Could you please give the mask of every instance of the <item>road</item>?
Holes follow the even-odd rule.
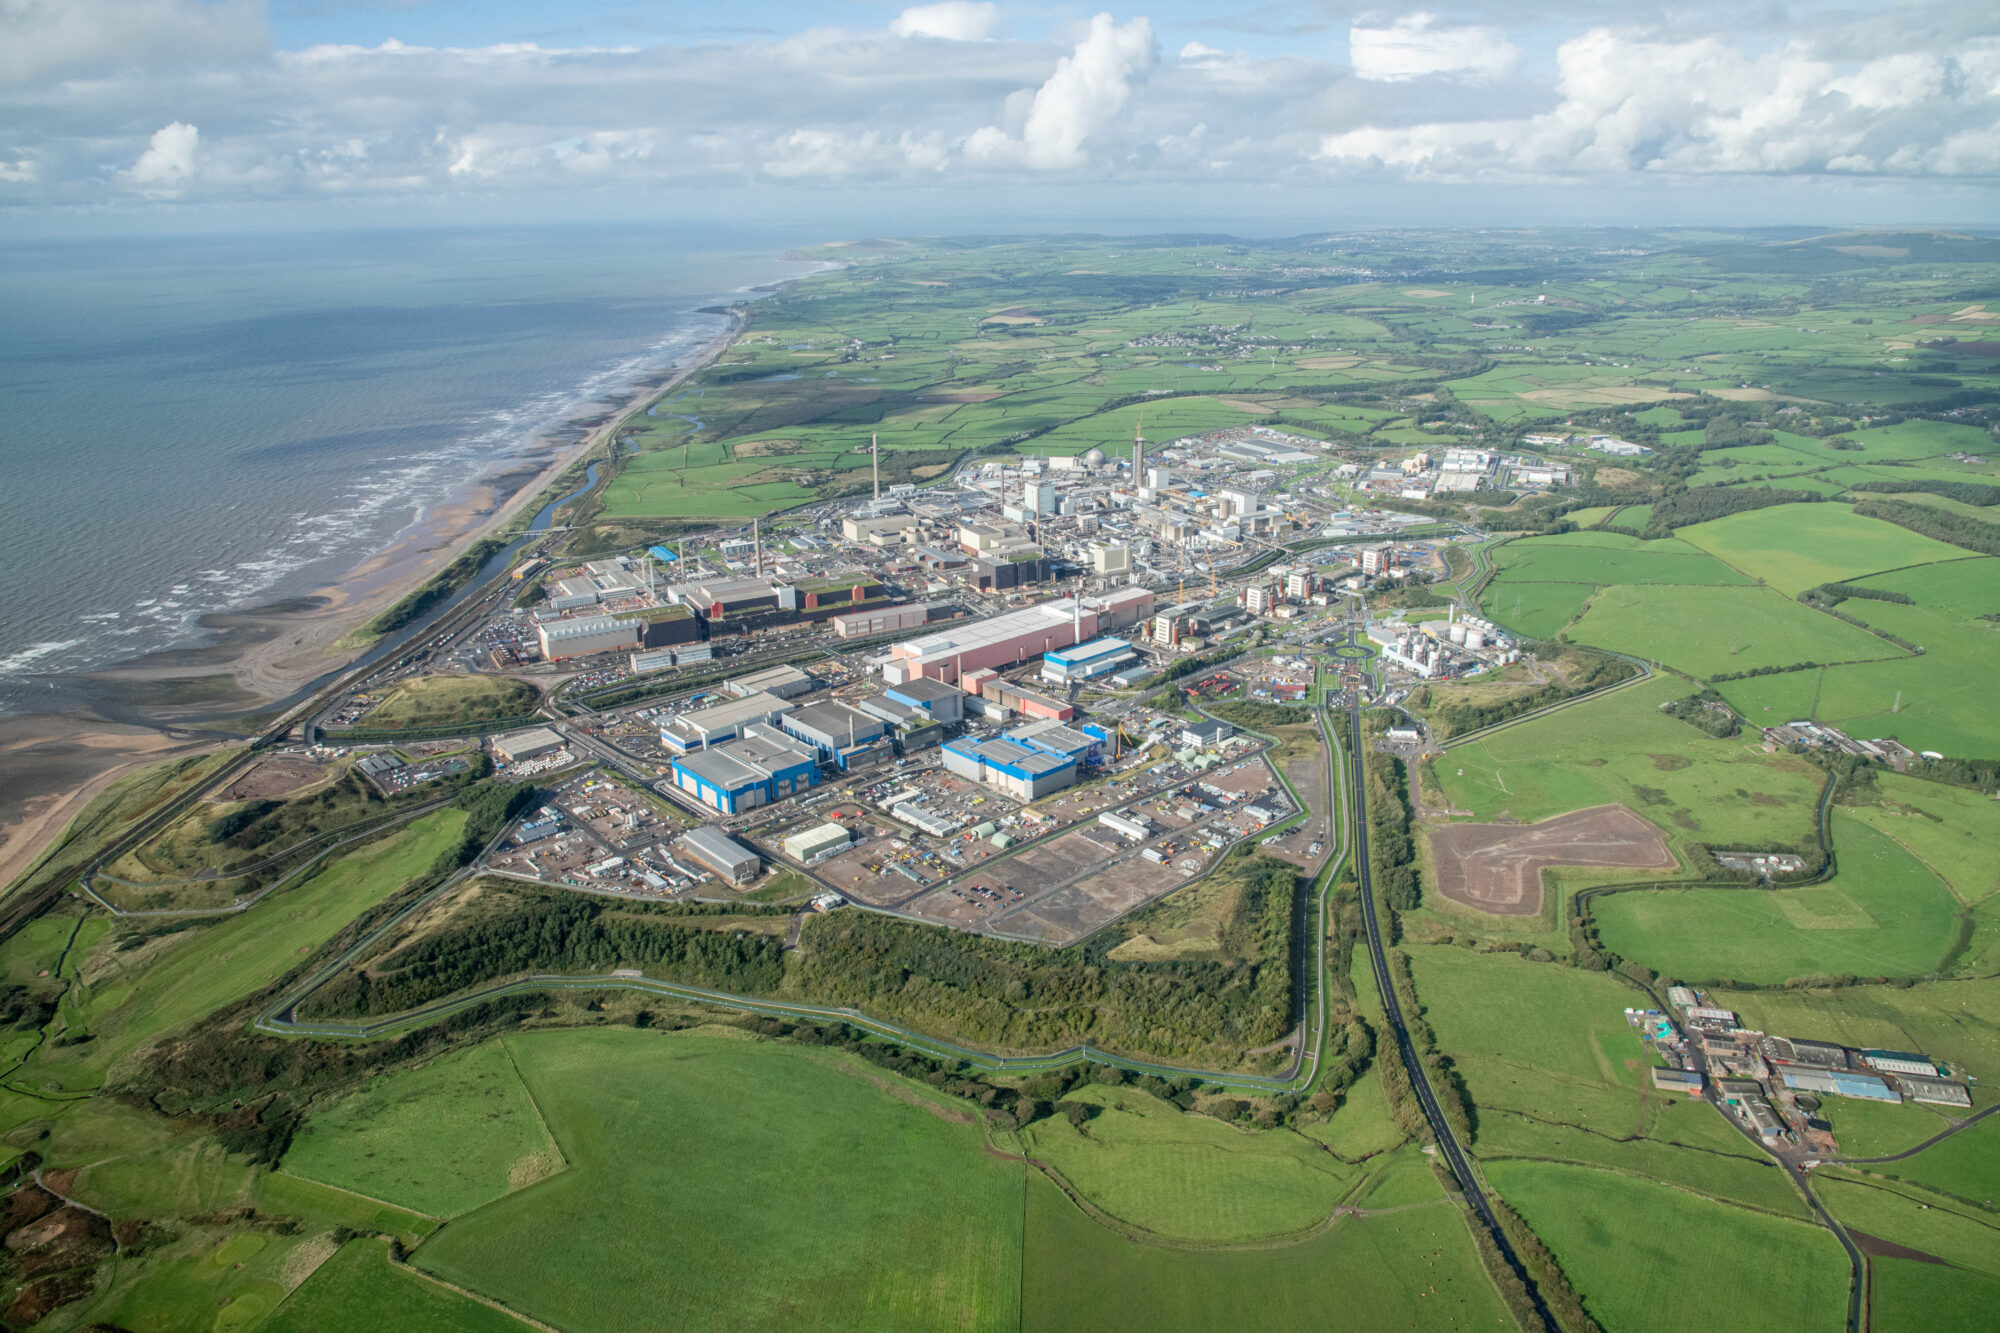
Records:
[[[1537,1313],[1549,1329],[1558,1327],[1537,1287],[1512,1246],[1439,1103],[1409,1034],[1387,960],[1370,874],[1361,709],[1357,701],[1348,707],[1350,784],[1352,793],[1351,846],[1369,955],[1386,1018],[1411,1085],[1436,1139],[1437,1147],[1461,1185],[1466,1198],[1486,1228],[1503,1259],[1523,1283]]]
[[[1985,1108],[1954,1124],[1909,1149],[1892,1155],[1877,1157],[1839,1157],[1820,1159],[1825,1165],[1858,1165],[1888,1163],[1907,1159],[1968,1128],[1982,1120],[2000,1111],[2000,1104]]]

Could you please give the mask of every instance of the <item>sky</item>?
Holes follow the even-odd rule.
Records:
[[[1115,8],[1060,3],[726,0],[0,0],[0,229],[20,233],[510,220],[698,218],[895,232],[1100,224],[1276,232],[1304,226],[1743,223],[2000,225],[2000,6],[1940,0],[1865,5],[1703,0],[1667,8],[1582,0],[1407,6],[1304,0],[1120,0]]]

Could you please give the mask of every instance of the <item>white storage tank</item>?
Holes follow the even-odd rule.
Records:
[[[1483,648],[1486,642],[1485,635],[1482,631],[1474,629],[1467,632],[1464,645],[1469,649],[1476,650]]]
[[[1454,622],[1449,628],[1449,638],[1452,643],[1461,645],[1466,642],[1468,627],[1465,622]]]

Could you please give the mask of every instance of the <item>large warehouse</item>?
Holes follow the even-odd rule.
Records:
[[[1155,596],[1145,589],[1131,588],[1103,596],[1055,600],[893,645],[882,672],[889,685],[900,685],[926,677],[957,684],[961,674],[980,668],[1003,669],[1138,621],[1151,614]]]
[[[737,813],[782,800],[818,784],[818,757],[813,748],[768,726],[749,726],[741,737],[675,760],[673,765],[675,785],[711,808],[724,813]]]
[[[1064,684],[1091,679],[1112,673],[1136,658],[1136,652],[1130,644],[1115,638],[1100,638],[1075,647],[1044,654],[1041,678],[1052,683]]]
[[[717,827],[704,826],[690,830],[679,839],[679,844],[696,860],[733,884],[741,885],[753,881],[761,871],[762,862],[758,854]]]
[[[731,739],[749,726],[774,722],[793,706],[772,694],[760,692],[662,720],[659,734],[662,745],[679,755]]]
[[[620,620],[607,615],[545,622],[536,627],[542,657],[552,662],[617,650],[629,651],[640,645],[641,627],[636,621]]]
[[[999,789],[1023,801],[1031,801],[1075,784],[1077,761],[1007,740],[979,740],[968,738],[948,743],[942,748],[946,770]]]
[[[821,759],[835,764],[844,771],[853,763],[869,756],[887,734],[888,728],[882,719],[838,701],[826,701],[799,708],[784,715],[777,722],[787,733],[815,747]]]

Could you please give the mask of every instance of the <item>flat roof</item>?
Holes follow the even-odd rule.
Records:
[[[495,748],[511,753],[534,747],[560,747],[565,743],[562,737],[550,728],[538,727],[494,737]]]
[[[889,693],[908,698],[933,700],[964,694],[960,688],[929,677],[920,677],[905,684],[888,687]]]
[[[761,859],[758,854],[717,827],[702,826],[690,830],[681,837],[680,841],[695,851],[715,859],[723,864],[732,866],[756,862]]]
[[[697,729],[705,731],[762,719],[773,712],[789,712],[792,706],[774,695],[760,691],[738,699],[725,701],[665,720],[661,725],[682,733]]]
[[[765,731],[702,750],[675,760],[675,765],[725,790],[735,790],[768,778],[778,771],[816,762],[818,754],[809,747],[783,734]]]
[[[855,723],[858,729],[880,729],[885,725],[882,720],[839,701],[828,700],[815,703],[789,712],[786,720],[794,725],[806,727],[831,735],[837,735],[848,728],[850,722]]]

